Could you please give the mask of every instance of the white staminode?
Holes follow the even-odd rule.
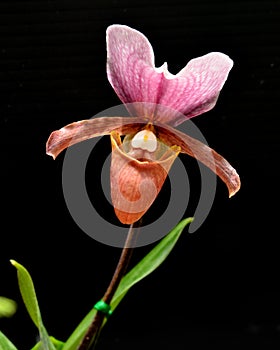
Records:
[[[132,147],[135,148],[140,148],[144,150],[146,150],[150,152],[154,152],[156,150],[157,146],[157,141],[156,137],[153,132],[152,132],[148,130],[143,130],[139,132],[138,132],[133,138],[131,142]]]

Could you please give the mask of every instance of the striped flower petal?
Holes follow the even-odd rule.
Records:
[[[188,119],[203,113],[213,108],[218,98],[220,92],[227,78],[229,72],[233,65],[232,60],[225,54],[218,52],[213,52],[190,61],[178,74],[174,75],[169,72],[165,62],[160,68],[155,68],[153,49],[147,38],[143,34],[136,30],[123,25],[113,25],[108,27],[107,32],[107,72],[108,78],[112,86],[119,97],[124,104],[136,102],[134,110],[130,110],[132,114],[142,117],[149,117],[151,121],[157,121],[175,126],[178,125]],[[154,108],[155,105],[161,105],[172,109],[173,113],[166,115]],[[137,104],[137,102],[145,102],[146,104]]]

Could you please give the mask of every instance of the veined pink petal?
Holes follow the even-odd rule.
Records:
[[[147,102],[147,104],[136,104],[133,113],[137,113],[138,116],[149,116],[151,120],[155,120],[175,126],[190,118],[203,113],[213,108],[217,100],[219,93],[222,88],[233,65],[233,61],[228,56],[218,52],[213,52],[198,58],[192,60],[175,76],[168,71],[166,62],[159,68],[155,68],[153,49],[147,38],[140,32],[129,27],[121,25],[113,25],[108,27],[107,32],[107,72],[108,78],[115,91],[123,103]],[[158,111],[154,109],[155,104],[161,105],[174,110],[174,112],[169,114],[162,114]]]
[[[153,104],[157,104],[162,75],[155,72],[154,61],[154,53],[151,45],[145,36],[138,31],[123,25],[112,25],[107,28],[107,73],[108,79],[118,96],[123,103],[145,102],[150,102]],[[138,116],[151,116],[152,111],[145,109],[145,104],[139,104],[136,111]]]
[[[176,75],[168,78],[167,74],[163,72],[164,77],[162,81],[161,92],[160,98],[158,104],[169,107],[180,112],[182,116],[176,115],[166,116],[162,122],[167,123],[171,125],[176,126],[188,119],[201,114],[211,109],[215,106],[217,100],[220,92],[228,76],[228,74],[233,65],[233,61],[225,54],[217,52],[213,52],[203,56],[193,59]],[[157,120],[161,120],[160,115]]]
[[[103,117],[99,118],[95,118],[87,120],[84,120],[72,123],[62,128],[51,133],[46,145],[46,153],[54,158],[66,148],[76,143],[95,137],[105,135],[109,135],[113,130],[118,132],[121,135],[137,132],[139,130],[147,123],[147,120],[142,120],[136,117],[131,118],[129,117]]]
[[[175,144],[181,148],[181,153],[185,153],[195,158],[201,162],[209,168],[220,177],[222,181],[226,184],[229,192],[229,197],[233,196],[240,188],[241,184],[239,176],[235,169],[230,165],[228,161],[215,151],[209,147],[198,140],[191,137],[186,134],[175,129],[170,126],[157,124],[156,126],[157,134],[160,140],[162,140],[165,144],[170,146]]]

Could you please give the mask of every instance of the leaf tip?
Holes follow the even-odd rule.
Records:
[[[183,220],[182,219],[182,223],[184,224],[185,227],[188,223],[189,224],[194,221],[194,217],[189,217]]]
[[[17,267],[17,263],[18,264],[15,260],[11,259],[10,258],[10,262],[13,266]]]

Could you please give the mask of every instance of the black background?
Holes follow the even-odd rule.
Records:
[[[164,349],[199,349],[208,345],[230,349],[258,344],[267,349],[280,343],[280,323],[278,193],[279,130],[277,120],[279,116],[279,1],[197,0],[182,1],[74,0],[22,1],[0,0],[0,57],[1,187],[1,217],[0,294],[15,299],[18,303],[18,312],[10,319],[0,319],[0,328],[21,349],[27,349],[34,345],[37,332],[25,310],[18,289],[15,271],[8,259],[14,259],[27,267],[33,277],[44,321],[49,333],[64,341],[92,306],[104,293],[120,254],[120,249],[103,245],[90,238],[78,228],[67,210],[62,193],[61,174],[63,155],[55,161],[45,155],[45,144],[50,132],[76,120],[86,119],[120,102],[107,80],[105,68],[106,54],[105,33],[107,26],[116,23],[128,25],[143,32],[154,47],[157,67],[167,61],[171,72],[175,74],[192,58],[214,51],[220,51],[229,55],[235,63],[215,108],[193,120],[205,136],[210,146],[226,157],[241,175],[242,188],[235,197],[228,199],[226,187],[219,181],[214,206],[203,226],[194,235],[184,234],[167,261],[155,272],[130,291],[104,330],[99,348],[135,349],[157,345]],[[150,248],[144,247],[136,250],[133,262],[139,260]],[[186,216],[192,216],[195,206],[186,209]],[[196,163],[190,160],[186,162],[190,167]]]

